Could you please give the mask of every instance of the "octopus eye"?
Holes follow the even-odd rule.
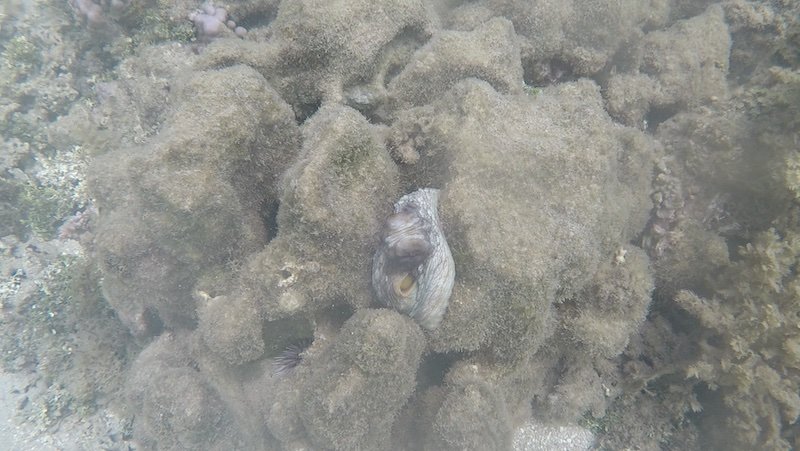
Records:
[[[399,296],[406,297],[410,294],[413,289],[415,285],[415,281],[413,277],[409,274],[404,274],[393,279],[393,285],[395,293]]]

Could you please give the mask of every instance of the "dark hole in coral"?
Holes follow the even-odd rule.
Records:
[[[645,117],[647,132],[654,133],[659,125],[669,119],[677,112],[677,108],[673,106],[666,106],[662,107],[656,107],[651,109]]]
[[[787,68],[792,68],[792,63],[790,58],[800,58],[800,51],[792,51],[790,46],[786,46],[788,47],[771,55],[771,59],[772,65]],[[792,42],[793,41],[800,44],[800,33],[793,34],[793,39],[790,39],[787,41]]]
[[[265,9],[253,12],[250,13],[243,17],[236,17],[235,20],[237,26],[241,26],[249,30],[250,28],[263,27],[269,25],[274,20],[277,15],[277,8],[265,8]]]
[[[325,310],[324,316],[333,328],[340,329],[347,320],[354,314],[354,310],[349,306],[345,304],[340,304]]]
[[[144,327],[144,335],[149,336],[157,336],[161,334],[164,329],[164,325],[162,320],[154,310],[150,308],[146,308],[142,313],[142,316],[141,316]]]
[[[279,270],[279,274],[282,279],[285,280],[289,279],[292,275],[292,272],[289,270],[284,268],[284,269]]]
[[[387,60],[387,64],[382,82],[384,86],[388,86],[392,79],[399,75],[407,65],[412,55],[429,41],[430,35],[424,30],[420,28],[411,26],[403,28],[384,48],[384,55],[391,55]]]
[[[431,386],[438,386],[443,384],[445,376],[454,362],[465,356],[457,353],[431,353],[423,358],[417,373],[417,393]]]
[[[278,226],[277,217],[279,205],[279,201],[271,201],[264,204],[261,209],[261,216],[263,220],[266,231],[266,236],[267,242],[271,241],[278,234]]]
[[[725,346],[723,339],[721,337],[714,335],[710,335],[706,340],[708,344],[715,348],[724,348]]]
[[[395,63],[390,65],[389,66],[384,77],[384,86],[388,86],[391,80],[393,80],[402,70],[406,66],[403,64],[399,64]]]
[[[367,119],[371,124],[382,125],[390,125],[386,117],[381,114],[380,108],[374,109],[365,110],[363,111],[359,110]]]
[[[558,59],[552,59],[544,61],[530,61],[523,65],[523,79],[528,86],[546,86],[568,81],[575,81],[577,78],[571,66],[567,63]]]
[[[299,124],[303,123],[317,111],[321,105],[321,102],[313,102],[315,103],[299,104],[294,105],[294,110],[296,122]]]
[[[688,411],[684,413],[685,419],[694,422],[700,435],[700,440],[705,449],[730,449],[730,443],[723,447],[720,446],[729,440],[731,436],[727,431],[729,426],[725,424],[734,411],[722,401],[721,390],[712,390],[705,384],[695,384],[693,388],[696,400],[703,409],[697,412]],[[738,402],[746,405],[748,401],[746,398]],[[754,423],[753,426],[754,429],[759,428]]]
[[[273,321],[269,321],[264,323],[262,331],[262,337],[267,347],[265,354],[271,359],[276,358],[286,351],[290,345],[303,345],[307,339],[309,343],[302,346],[304,348],[311,344],[314,329],[312,325],[307,319],[298,317],[291,317]]]
[[[748,244],[749,240],[744,237],[728,237],[725,241],[731,263],[735,263],[742,260],[742,256],[740,250]]]
[[[676,304],[674,299],[676,292],[671,288],[657,288],[654,293],[651,309],[651,314],[660,314],[671,326],[673,333],[677,335],[682,334],[695,339],[700,331],[704,330],[704,327],[697,318]],[[701,296],[707,296],[707,293],[696,293]]]
[[[36,96],[29,94],[23,95],[19,98],[18,106],[14,112],[24,113],[28,112],[34,105],[36,101]]]
[[[652,368],[655,366],[654,363],[650,357],[646,355],[641,355],[640,357],[641,361],[645,363],[647,365]]]

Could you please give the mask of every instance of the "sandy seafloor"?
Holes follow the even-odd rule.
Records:
[[[800,51],[800,3],[795,1],[411,0],[248,0],[208,3],[189,0],[5,0],[0,9],[0,450],[283,449],[493,449],[546,450],[797,449],[800,445]],[[444,319],[432,326],[378,305],[370,276],[385,221],[398,197],[426,186],[441,189],[439,212],[457,273]]]

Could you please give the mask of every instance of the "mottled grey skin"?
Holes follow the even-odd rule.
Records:
[[[395,205],[395,213],[388,218],[382,230],[382,240],[373,258],[372,282],[378,301],[412,317],[425,329],[435,329],[440,323],[447,308],[455,276],[455,265],[438,217],[439,190],[426,188],[404,196]],[[404,283],[411,284],[407,288],[400,286]]]

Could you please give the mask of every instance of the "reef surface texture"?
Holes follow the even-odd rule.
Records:
[[[47,38],[5,36],[34,22],[36,14],[12,2],[20,23],[1,15],[0,126],[7,151],[2,158],[3,253],[23,262],[23,235],[81,247],[81,274],[61,298],[44,288],[24,294],[25,275],[11,264],[1,266],[11,281],[0,287],[4,310],[3,351],[15,352],[11,331],[22,330],[35,293],[45,293],[68,321],[47,327],[67,334],[102,336],[116,347],[101,360],[52,367],[69,373],[105,366],[103,389],[83,389],[83,398],[110,399],[130,423],[126,432],[136,449],[371,450],[623,449],[789,449],[800,446],[800,351],[799,308],[800,90],[800,7],[791,2],[723,1],[490,0],[429,2],[418,0],[237,0],[221,3],[84,0],[60,6],[76,32],[68,59],[36,56]],[[70,152],[86,156],[79,181],[53,182],[47,169]],[[404,246],[390,247],[388,234],[416,221],[435,224],[433,239],[422,243],[410,229]],[[67,358],[36,345],[15,368]],[[42,87],[56,64],[67,74],[59,89]],[[427,278],[427,258],[446,269],[443,280]],[[92,301],[66,310],[62,304],[89,291]],[[432,209],[414,217],[414,200]],[[87,67],[70,69],[75,58],[85,58]]]

